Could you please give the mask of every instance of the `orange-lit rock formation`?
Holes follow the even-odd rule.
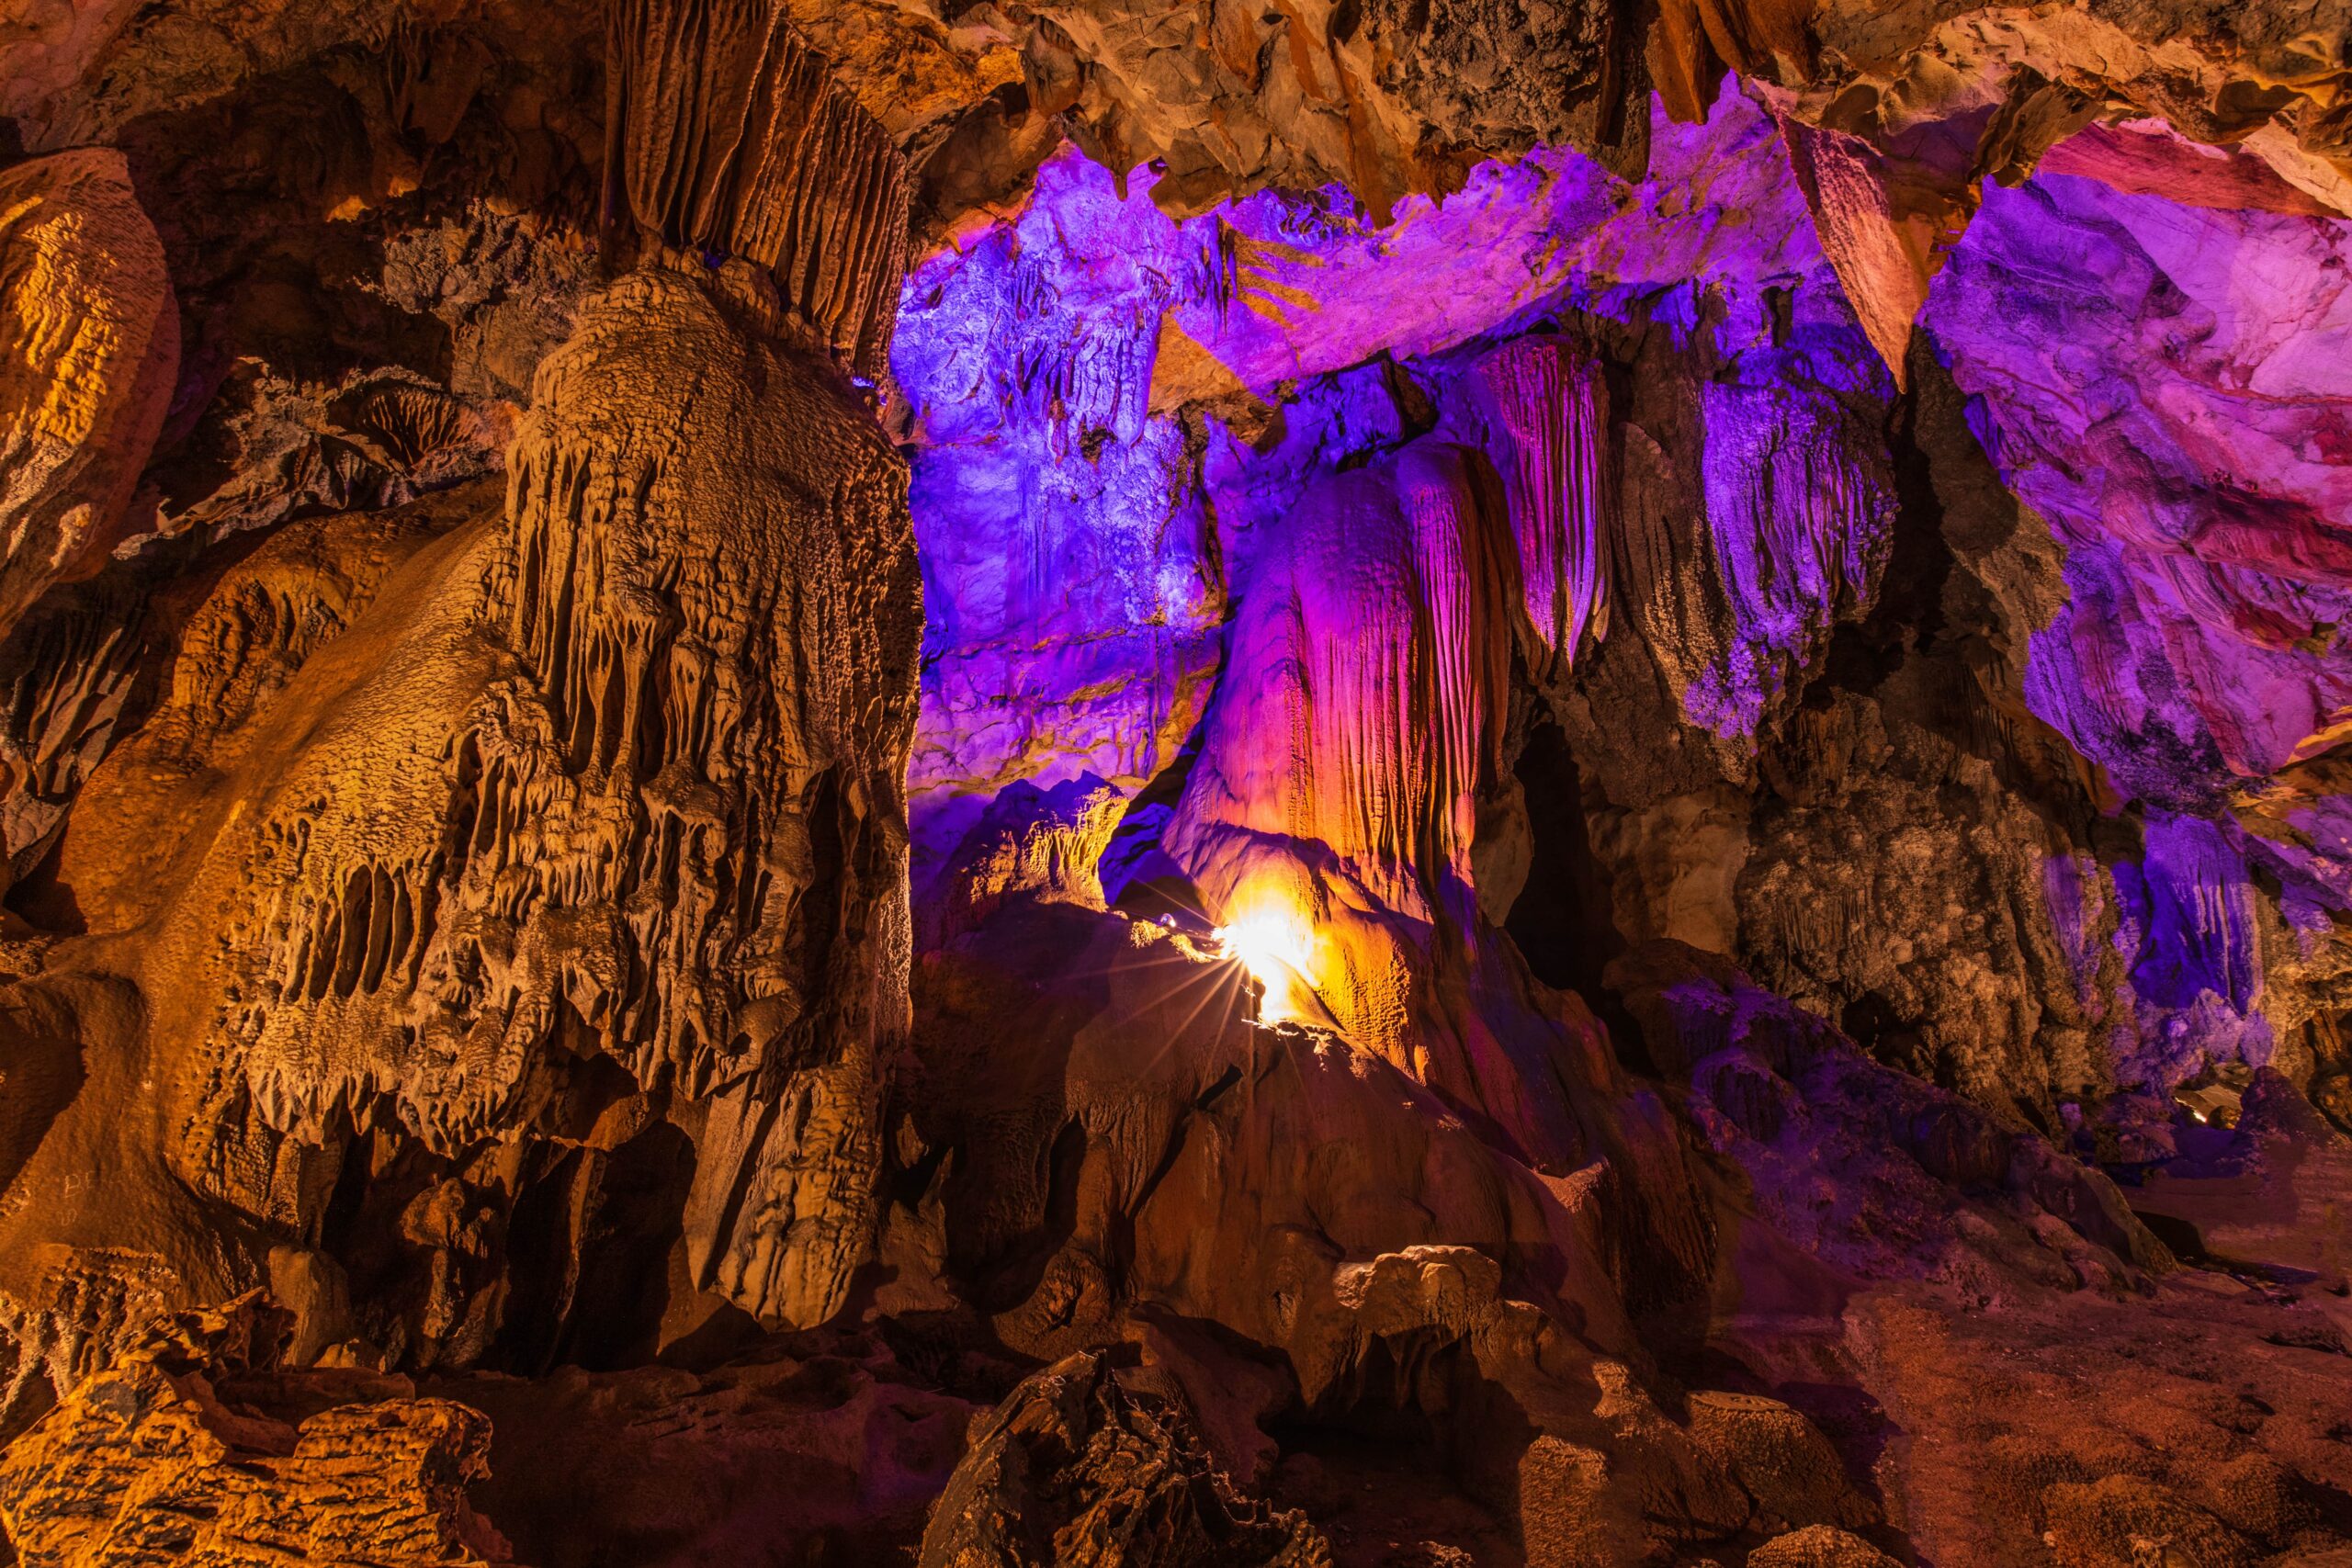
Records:
[[[533,410],[511,449],[505,508],[478,488],[359,531],[308,529],[309,558],[274,541],[194,614],[156,723],[90,783],[91,825],[67,831],[56,863],[88,942],[113,945],[128,969],[106,1008],[44,991],[62,1050],[123,1058],[49,1130],[28,1182],[71,1190],[107,1172],[119,1197],[17,1210],[8,1270],[19,1390],[43,1373],[62,1387],[150,1312],[293,1271],[362,1285],[335,1330],[415,1365],[504,1353],[537,1363],[608,1304],[576,1295],[608,1184],[644,1161],[681,1185],[682,1262],[700,1288],[772,1322],[810,1325],[835,1313],[869,1244],[879,1135],[877,1067],[907,1028],[903,783],[916,611],[902,470],[841,370],[813,356],[803,299],[741,263],[716,277],[655,257],[583,307],[571,340],[540,366]],[[505,1269],[517,1205],[548,1204],[566,1277],[514,1295]],[[864,214],[864,166],[803,198]],[[870,296],[894,251],[850,261]],[[342,1314],[344,1291],[302,1304]]]
[[[512,1561],[506,1543],[468,1504],[465,1487],[483,1475],[490,1427],[477,1411],[446,1401],[415,1398],[401,1378],[280,1371],[286,1317],[248,1296],[218,1309],[161,1319],[10,1449],[0,1465],[0,1519],[22,1562],[64,1565],[130,1561],[175,1563],[287,1559],[322,1563],[482,1563]]]
[[[0,294],[4,294],[6,380],[0,386],[0,626],[13,625],[50,585],[94,572],[120,536],[136,483],[161,426],[178,368],[179,321],[161,245],[132,188],[130,173],[119,152],[87,148],[17,164],[0,181]]]

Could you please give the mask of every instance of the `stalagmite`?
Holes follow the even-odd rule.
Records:
[[[1214,1465],[1180,1409],[1125,1389],[1117,1371],[1100,1357],[1081,1354],[1046,1367],[991,1416],[948,1488],[919,1559],[924,1568],[1009,1568],[1057,1562],[1117,1560],[1136,1549],[1173,1553],[1178,1561],[1214,1559],[1242,1568],[1320,1568],[1331,1561],[1329,1546],[1300,1514],[1274,1512],[1236,1493]]]

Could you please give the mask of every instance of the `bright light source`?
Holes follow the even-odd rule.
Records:
[[[1299,912],[1279,905],[1261,905],[1213,932],[1228,956],[1243,964],[1261,986],[1262,994],[1258,1015],[1262,1021],[1309,1016],[1314,1008],[1312,979],[1315,941],[1311,929]]]

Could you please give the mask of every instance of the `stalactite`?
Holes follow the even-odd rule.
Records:
[[[1544,648],[1563,668],[1573,667],[1588,636],[1596,641],[1608,635],[1611,542],[1606,533],[1613,509],[1606,466],[1610,415],[1606,379],[1598,359],[1557,341],[1529,337],[1483,360],[1479,369],[1510,441],[1506,472],[1528,614]]]
[[[885,366],[907,254],[910,182],[904,161],[879,124],[831,79],[829,63],[794,31],[777,0],[615,0],[610,11],[607,52],[607,221],[628,216],[673,249],[752,261],[771,274],[786,303],[864,376],[877,376]]]
[[[2196,818],[2153,812],[2146,826],[2147,852],[2137,872],[2133,912],[2141,926],[2141,944],[2132,972],[2143,1003],[2160,1010],[2188,1010],[2208,992],[2243,1015],[2253,1009],[2262,985],[2261,950],[2256,936],[2250,878],[2244,855],[2214,824]]]
[[[1416,910],[1465,875],[1476,787],[1492,771],[1496,728],[1508,676],[1507,627],[1498,611],[1504,576],[1494,528],[1469,491],[1457,448],[1409,451],[1390,468],[1341,477],[1295,513],[1288,554],[1261,567],[1236,638],[1235,664],[1256,671],[1263,689],[1238,697],[1214,718],[1206,767],[1236,796],[1228,805],[1198,792],[1182,833],[1200,833],[1216,821],[1326,845],[1358,874],[1386,889],[1393,908]]]
[[[1704,446],[1702,466],[1708,542],[1732,621],[1723,654],[1691,674],[1683,702],[1690,717],[1724,736],[1753,734],[1772,705],[1826,648],[1831,627],[1863,612],[1874,593],[1892,547],[1894,500],[1882,445],[1857,437],[1855,414],[1838,398],[1782,388],[1710,381],[1703,388]]]
[[[1374,466],[1326,478],[1295,504],[1279,541],[1244,583],[1220,695],[1188,785],[1163,838],[1167,851],[1197,882],[1211,914],[1283,947],[1320,1005],[1364,1046],[1417,1073],[1427,1044],[1414,1002],[1430,945],[1460,941],[1477,925],[1473,855],[1481,792],[1497,774],[1511,658],[1512,544],[1508,519],[1479,500],[1467,448],[1429,438]],[[1452,1089],[1472,1094],[1467,1073],[1447,1068]]]

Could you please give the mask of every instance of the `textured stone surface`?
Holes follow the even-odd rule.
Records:
[[[271,1561],[398,1565],[511,1562],[505,1541],[469,1506],[467,1487],[485,1475],[491,1425],[478,1411],[447,1401],[399,1395],[400,1380],[315,1373],[272,1384],[286,1318],[254,1297],[243,1297],[219,1309],[161,1319],[110,1364],[95,1373],[0,1458],[0,1516],[21,1562],[42,1564],[254,1562]]]
[[[1747,1555],[1749,1568],[1881,1568],[1895,1561],[1860,1539],[1826,1526],[1814,1525],[1777,1538]]]
[[[86,925],[104,931],[162,919],[143,972],[154,1023],[135,1053],[175,1087],[153,1146],[126,1153],[118,1180],[189,1186],[318,1246],[322,1227],[353,1226],[328,1248],[362,1271],[444,1260],[360,1305],[361,1334],[401,1359],[469,1359],[571,1322],[577,1273],[510,1303],[503,1278],[511,1206],[543,1180],[594,1215],[606,1179],[649,1179],[688,1134],[648,1128],[673,1103],[707,1152],[677,1167],[681,1209],[647,1222],[684,1233],[695,1281],[773,1319],[810,1323],[831,1314],[869,1243],[879,1056],[904,1030],[904,848],[899,773],[911,716],[912,577],[899,466],[831,375],[748,332],[702,283],[657,272],[618,285],[542,374],[545,394],[518,446],[508,513],[386,531],[406,567],[338,639],[350,580],[241,575],[197,627],[168,712],[95,788],[88,829],[68,833],[59,864]],[[68,1365],[131,1309],[91,1310],[70,1280],[137,1278],[167,1298],[252,1268],[139,1208],[99,1204],[17,1214],[22,1356]],[[56,1182],[123,1136],[123,1088],[85,1097],[28,1180]],[[736,368],[732,400],[710,380],[664,406],[650,368],[682,352]],[[804,466],[722,481],[707,463],[759,431]],[[527,1129],[559,1141],[519,1167],[483,1144]],[[183,843],[137,841],[138,824],[159,807],[195,829]],[[759,651],[809,640],[827,650],[805,667],[766,663]],[[326,1217],[345,1159],[345,1202],[390,1205],[375,1219]],[[581,1313],[610,1316],[594,1292],[639,1288],[591,1274]],[[61,1241],[88,1260],[62,1276],[38,1258]],[[548,1240],[579,1262],[590,1236],[560,1225]],[[769,1111],[781,1073],[798,1111],[779,1124]],[[701,570],[681,579],[662,563],[689,555]],[[792,399],[751,400],[747,377]]]
[[[124,160],[110,149],[86,149],[17,164],[0,181],[0,355],[7,367],[0,389],[0,630],[12,626],[51,582],[90,575],[120,536],[138,475],[160,430],[178,367],[179,325],[162,246],[138,200]]]
[[[892,290],[904,268],[910,197],[906,165],[879,121],[854,101],[779,9],[729,0],[646,0],[612,6],[608,27],[605,175],[607,215],[624,210],[666,246],[704,254],[740,257],[767,271],[786,307],[823,346],[838,351],[868,375],[884,364],[893,316]]]
[[[475,1505],[512,1540],[516,1561],[552,1568],[610,1562],[688,1565],[752,1551],[876,1563],[910,1562],[932,1506],[966,1453],[969,1431],[988,1404],[939,1390],[868,1333],[831,1329],[769,1337],[718,1337],[705,1355],[592,1373],[571,1366],[535,1380],[465,1371],[430,1382],[427,1393],[478,1408],[493,1421],[489,1475],[471,1488]]]
[[[925,1568],[1004,1568],[1010,1565],[1114,1563],[1143,1559],[1171,1564],[1318,1568],[1331,1562],[1328,1546],[1301,1514],[1272,1510],[1235,1494],[1216,1470],[1182,1416],[1161,1402],[1130,1393],[1102,1357],[1082,1353],[1055,1362],[1021,1385],[975,1432],[973,1447],[944,1491],[919,1557]]]

